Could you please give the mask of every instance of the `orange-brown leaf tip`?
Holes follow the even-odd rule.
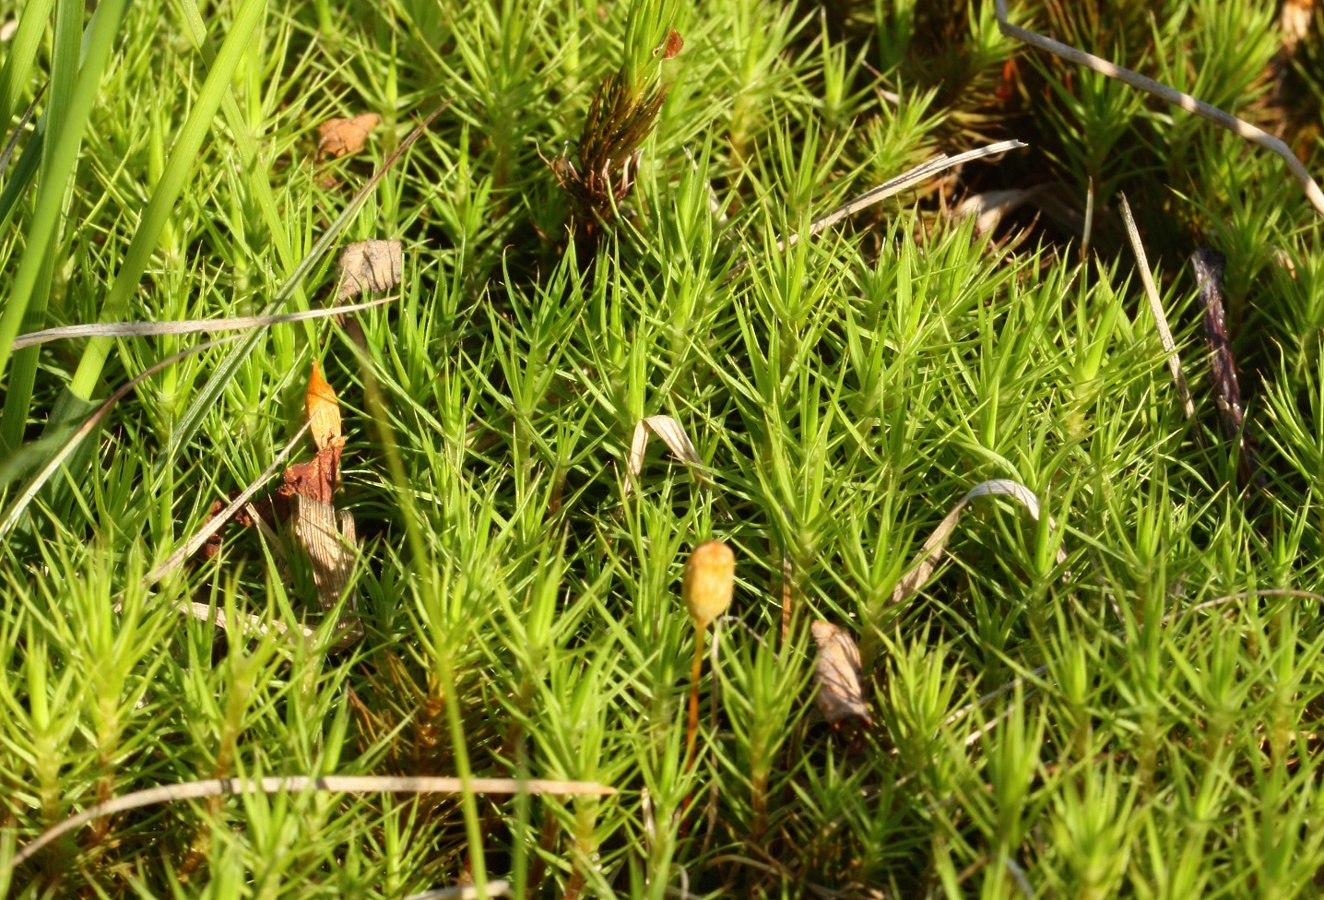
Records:
[[[310,377],[305,394],[305,403],[312,438],[319,450],[325,450],[342,443],[341,434],[341,420],[337,397],[335,391],[322,375],[318,362],[314,360]]]
[[[660,56],[662,60],[670,60],[679,54],[684,44],[683,38],[673,27],[669,32],[665,42],[653,50],[653,56],[656,57]]]
[[[687,609],[700,628],[704,628],[729,608],[732,600],[734,585],[735,557],[730,547],[718,540],[709,540],[698,545],[692,553],[685,567],[682,589],[683,597]]]

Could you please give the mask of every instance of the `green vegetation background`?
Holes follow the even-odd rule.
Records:
[[[136,3],[28,0],[0,70],[0,116],[10,129],[48,81],[0,188],[5,510],[19,514],[0,554],[0,893],[15,896],[396,897],[473,878],[508,879],[515,896],[1312,896],[1322,887],[1324,790],[1317,777],[1324,637],[1317,597],[1245,591],[1319,591],[1324,481],[1324,262],[1319,221],[1277,159],[1198,119],[1001,37],[990,2],[709,3],[425,0]],[[1015,2],[1013,20],[1152,75],[1284,135],[1315,173],[1323,174],[1324,12],[1292,47],[1271,4],[1239,0]],[[315,357],[341,396],[347,440],[338,505],[353,512],[363,544],[354,586],[364,639],[342,650],[297,552],[232,525],[222,552],[145,589],[142,576],[202,526],[214,501],[251,483],[302,424],[303,388]],[[221,317],[322,306],[334,298],[334,252],[294,282],[301,259],[420,117],[443,100],[451,104],[385,177],[337,242],[398,237],[406,248],[401,299],[342,326],[282,325],[184,359],[135,388],[30,503],[19,490],[100,398],[200,337],[73,340],[9,354],[13,334],[65,323]],[[603,781],[620,791],[606,798],[256,796],[152,808],[95,822],[13,870],[13,849],[94,802],[155,784],[234,775],[336,773],[522,776]],[[1206,243],[1227,255],[1230,330],[1265,490],[1238,487],[1236,451],[1220,436],[1187,255]],[[678,593],[688,549],[712,536],[737,550],[737,597],[704,673],[699,764],[683,769],[684,706],[693,633]],[[586,202],[581,137],[592,100],[609,77],[639,97],[665,91],[639,157],[614,157],[611,201]],[[782,253],[776,238],[925,159],[1014,136],[1031,145],[998,161],[967,166]],[[811,620],[847,627],[860,641],[872,727],[829,728],[813,707]],[[891,601],[925,538],[969,487],[992,477],[1020,480],[1048,513],[1036,524],[1011,502],[980,499],[960,522],[941,568],[918,596]],[[1195,419],[1185,419],[1117,217],[1120,191],[1131,199],[1197,399]],[[640,418],[674,416],[705,462],[702,481],[653,442],[632,491],[625,461]],[[319,630],[317,639],[226,634],[174,610],[184,600]],[[367,111],[383,117],[361,154],[318,161],[317,124]],[[969,195],[1036,189],[989,234],[951,212]],[[685,42],[673,60],[654,54],[673,27]],[[1080,243],[1092,189],[1092,246]]]

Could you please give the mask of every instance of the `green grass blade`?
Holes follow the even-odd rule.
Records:
[[[79,67],[79,48],[83,9],[75,0],[64,0],[57,8],[47,122],[59,127],[65,122]],[[0,420],[0,448],[16,448],[21,443],[35,383],[40,352],[29,350],[16,353]],[[59,242],[57,238],[51,241],[44,253],[23,322],[23,331],[39,329],[44,325]],[[57,161],[53,158],[57,143],[52,141],[43,144],[42,173],[53,172]]]
[[[98,7],[90,24],[86,56],[70,93],[67,115],[60,117],[58,133],[49,137],[53,145],[43,156],[43,175],[29,232],[29,239],[12,286],[9,301],[0,320],[0,377],[6,372],[11,354],[11,344],[26,319],[32,299],[39,294],[38,281],[58,229],[64,193],[75,168],[80,145],[120,21],[125,0],[113,0]],[[7,405],[0,426],[0,440],[21,432],[27,416],[28,397]],[[57,34],[57,68],[77,63],[77,33],[70,38]],[[66,32],[82,17],[62,18]],[[52,88],[52,107],[59,106],[57,86]],[[28,364],[35,366],[35,358]]]
[[[53,4],[53,0],[31,0],[21,11],[18,28],[11,39],[3,71],[0,71],[0,121],[7,124],[18,108],[19,99],[30,78],[33,65]]]
[[[281,218],[269,177],[269,166],[264,162],[254,165],[260,158],[260,148],[231,91],[227,89],[222,101],[222,112],[235,139],[241,160],[248,173],[250,186],[253,190],[281,263],[287,275],[291,274],[297,266],[291,247],[285,224]],[[208,66],[214,67],[217,53],[207,38],[205,23],[195,0],[184,0],[181,4],[190,37]],[[297,307],[306,307],[301,287],[296,287],[294,297]]]
[[[152,196],[101,311],[102,321],[121,318],[127,309],[129,299],[147,267],[165,225],[174,211],[175,203],[186,184],[223,98],[228,95],[230,82],[264,12],[266,0],[246,0],[239,9],[193,106],[188,119],[178,135],[162,176]],[[106,338],[90,340],[68,389],[76,398],[89,399],[98,382],[113,340]],[[8,343],[14,335],[4,331],[1,335]]]

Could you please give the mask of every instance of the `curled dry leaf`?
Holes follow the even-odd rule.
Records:
[[[867,728],[873,724],[864,698],[860,672],[861,664],[859,650],[849,632],[827,621],[819,620],[812,624],[811,631],[818,648],[815,675],[817,684],[816,701],[826,720],[833,725],[850,718],[860,719]]]
[[[703,463],[694,445],[680,424],[670,416],[658,415],[645,418],[637,423],[632,438],[627,465],[630,477],[625,486],[625,494],[629,494],[633,482],[641,473],[646,449],[650,433],[659,436],[678,459],[693,467],[697,478],[703,482]]]
[[[319,156],[341,157],[345,155],[357,152],[363,148],[368,135],[380,121],[380,116],[372,113],[366,113],[349,119],[341,118],[334,118],[322,123],[318,129],[319,137],[318,152]]]
[[[1037,498],[1028,488],[1018,482],[1008,479],[995,479],[980,483],[966,493],[951,510],[925,542],[915,563],[897,585],[890,600],[893,604],[902,602],[924,586],[936,568],[949,538],[966,506],[973,500],[983,496],[998,495],[1011,497],[1021,504],[1036,522],[1041,514]],[[1066,561],[1066,552],[1059,547],[1057,554],[1057,561],[1059,565]],[[1050,527],[1056,528],[1056,523],[1050,518]]]
[[[396,240],[368,240],[349,245],[342,254],[339,263],[339,285],[338,300],[342,302],[365,291],[378,292],[388,290],[400,282],[402,275],[402,244]]]
[[[1042,189],[1042,185],[1026,189],[1018,189],[995,190],[969,196],[958,205],[954,215],[958,218],[975,217],[975,229],[977,234],[985,234],[996,229],[1004,217],[1035,197]]]
[[[687,609],[701,630],[729,608],[733,596],[735,561],[734,553],[728,545],[718,540],[709,540],[700,544],[695,548],[686,564],[682,586],[682,594]]]
[[[337,511],[333,504],[340,458],[345,441],[341,433],[341,418],[335,391],[322,374],[315,360],[305,396],[310,432],[319,449],[317,455],[309,462],[292,465],[286,469],[281,493],[291,500],[292,526],[297,542],[307,554],[321,607],[328,610],[335,605],[347,588],[354,563],[356,543],[354,519],[348,511]],[[341,626],[348,640],[361,634],[357,621],[347,619]]]

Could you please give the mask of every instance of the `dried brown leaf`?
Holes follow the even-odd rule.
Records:
[[[703,463],[694,445],[680,424],[670,416],[659,415],[646,418],[638,422],[633,433],[627,465],[629,476],[624,489],[628,496],[633,482],[641,473],[646,449],[650,433],[662,439],[674,456],[694,468],[696,477],[703,482]]]
[[[363,148],[368,135],[380,121],[380,117],[373,113],[366,113],[348,119],[342,118],[334,118],[322,123],[318,128],[319,138],[318,150],[319,156],[341,157],[348,154],[357,152]]]
[[[827,621],[817,620],[810,627],[818,649],[815,676],[818,688],[815,697],[817,704],[828,722],[834,725],[846,719],[855,718],[861,720],[867,728],[873,724],[863,693],[860,670],[860,654],[855,642],[849,632]]]
[[[365,291],[378,292],[388,290],[400,282],[402,275],[402,244],[396,240],[368,240],[349,245],[342,254],[339,263],[339,285],[338,300],[342,302]]]

